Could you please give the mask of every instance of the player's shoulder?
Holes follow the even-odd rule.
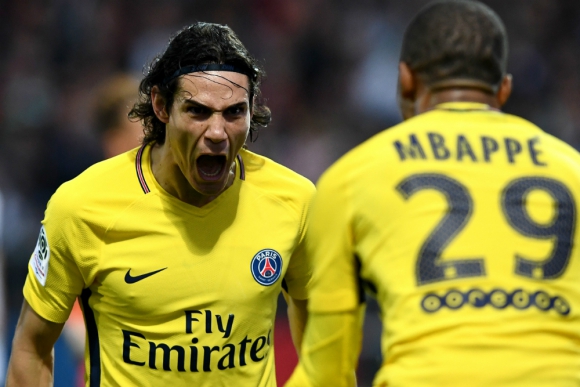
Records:
[[[544,162],[548,165],[552,165],[561,175],[576,176],[576,178],[580,180],[580,152],[569,144],[558,138],[546,132],[541,132],[541,135],[537,136],[543,145],[543,155]]]
[[[567,165],[575,169],[575,174],[580,175],[580,152],[569,144],[547,132],[535,124],[522,117],[504,113],[507,120],[515,127],[519,127],[523,131],[533,136],[533,141],[542,145],[541,150],[543,159],[548,163],[557,163],[559,167]]]
[[[547,132],[541,131],[539,134],[539,136],[544,143],[549,147],[553,149],[553,154],[561,156],[565,159],[572,162],[580,162],[580,152],[575,148],[569,144],[562,140]]]
[[[103,206],[108,203],[113,204],[112,198],[122,193],[125,197],[135,195],[140,193],[135,170],[135,159],[138,148],[132,150],[106,160],[97,163],[91,166],[73,179],[62,184],[53,195],[50,200],[49,205],[53,207],[57,207],[63,211],[73,213],[83,207],[96,205]]]
[[[268,158],[245,149],[241,149],[240,154],[244,163],[245,179],[246,183],[266,194],[303,201],[309,201],[315,190],[314,184],[310,180],[294,171]]]

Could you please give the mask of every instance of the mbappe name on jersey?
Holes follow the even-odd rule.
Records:
[[[495,136],[479,136],[478,140],[468,139],[464,134],[452,135],[445,135],[435,132],[428,132],[425,137],[420,139],[416,134],[409,134],[408,139],[394,141],[393,145],[397,152],[401,161],[412,159],[421,159],[450,160],[491,163],[502,158],[512,165],[527,158],[534,166],[543,167],[547,165],[542,159],[542,151],[539,137],[531,137],[523,141],[515,138]]]
[[[122,330],[123,338],[123,362],[137,366],[144,366],[156,370],[161,368],[165,371],[176,370],[180,372],[210,372],[215,370],[212,366],[222,370],[245,366],[250,362],[260,362],[268,355],[271,345],[271,329],[266,333],[255,338],[245,337],[235,344],[226,343],[221,346],[215,345],[201,345],[199,337],[187,337],[188,344],[182,345],[172,345],[167,343],[148,340],[144,334],[127,330]],[[213,314],[211,310],[185,310],[185,334],[192,334],[200,333],[207,334],[223,334],[221,338],[228,339],[231,334],[235,318],[234,314],[229,314],[227,319],[218,314]],[[201,329],[194,329],[200,321]]]

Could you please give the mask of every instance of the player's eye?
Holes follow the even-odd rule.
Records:
[[[245,115],[246,111],[246,107],[244,106],[234,106],[229,108],[224,112],[226,116],[233,118],[239,117]]]
[[[187,112],[197,116],[201,116],[208,115],[210,110],[202,106],[193,105],[189,105],[187,109]]]

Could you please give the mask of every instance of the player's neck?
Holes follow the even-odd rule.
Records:
[[[175,161],[172,154],[165,145],[154,144],[151,149],[151,169],[154,176],[158,183],[166,192],[180,200],[196,207],[202,207],[216,199],[223,191],[215,195],[205,195],[195,190],[188,181]],[[227,185],[224,190],[231,186],[235,178],[235,170],[234,173],[230,173],[229,179]]]
[[[499,109],[501,107],[496,96],[478,89],[453,88],[434,91],[427,91],[419,98],[415,101],[415,109],[417,114],[419,114],[431,110],[440,104],[451,102],[471,102],[485,104],[493,108]]]

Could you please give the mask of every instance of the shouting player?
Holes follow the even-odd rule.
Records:
[[[354,374],[361,343],[362,287],[375,294],[380,306],[383,323],[382,342],[383,364],[375,377],[374,386],[461,386],[558,387],[580,385],[580,262],[578,212],[580,205],[580,156],[577,151],[523,119],[499,111],[510,95],[512,81],[505,68],[508,51],[506,32],[498,16],[481,2],[449,0],[430,3],[417,14],[406,30],[399,66],[399,97],[405,121],[355,148],[330,168],[319,181],[306,243],[308,255],[314,262],[312,291],[309,298],[309,315],[300,364],[287,386],[355,386]]]
[[[80,300],[87,328],[86,367],[86,386],[276,386],[273,352],[273,330],[278,294],[285,288],[296,343],[300,341],[304,324],[306,288],[310,275],[303,259],[303,239],[306,229],[307,209],[315,188],[308,180],[269,160],[243,148],[249,133],[270,121],[270,110],[258,101],[262,72],[230,27],[198,22],[176,33],[163,53],[153,61],[140,85],[141,98],[129,115],[143,121],[145,134],[142,147],[97,164],[58,189],[48,204],[24,288],[25,300],[15,336],[8,376],[8,386],[49,386],[52,379],[52,349],[77,296]]]

